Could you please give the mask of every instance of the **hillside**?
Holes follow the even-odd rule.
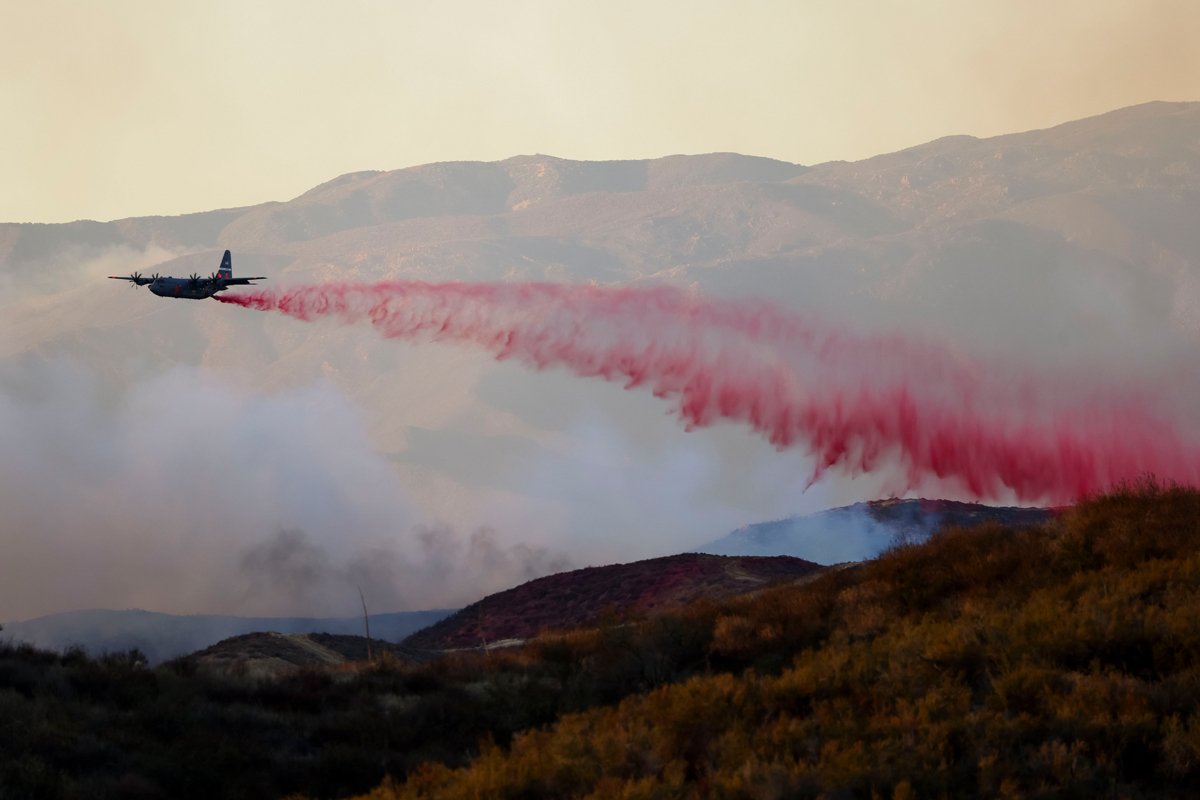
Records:
[[[807,559],[823,565],[874,558],[892,546],[922,542],[941,527],[971,527],[990,522],[1016,527],[1045,523],[1057,512],[1050,509],[994,506],[937,499],[891,499],[860,503],[811,514],[745,526],[724,537],[697,548],[698,552],[726,555],[751,556],[787,555]]]
[[[465,769],[432,766],[366,796],[373,800],[528,796],[933,797],[1190,797],[1200,776],[1200,683],[1200,557],[1200,492],[1143,486],[1086,503],[1046,526],[1010,530],[993,523],[975,531],[950,529],[921,546],[899,549],[853,570],[829,571],[814,583],[730,601],[712,621],[714,671],[561,720],[554,726],[517,735],[510,748],[485,743],[479,757]],[[749,660],[758,670],[725,669]],[[771,652],[779,669],[763,669]]]
[[[811,578],[821,569],[817,564],[793,558],[724,557],[699,554],[685,554],[629,563],[586,568],[544,577],[489,596],[406,638],[402,643],[405,648],[429,651],[485,647],[501,642],[522,641],[548,632],[595,626],[602,618],[624,619],[657,613],[702,599],[717,600],[773,586]]]
[[[287,796],[342,797],[375,790],[372,798],[581,796],[894,797],[1190,797],[1200,776],[1200,746],[1196,738],[1200,664],[1200,492],[1140,486],[1086,502],[1039,526],[1016,530],[995,524],[942,531],[923,544],[897,549],[862,565],[822,572],[814,580],[666,612],[633,624],[608,624],[489,653],[459,652],[425,665],[389,659],[292,669],[270,680],[178,662],[153,668],[125,653],[92,660],[77,652],[54,654],[0,644],[0,791],[6,796],[130,797]]]

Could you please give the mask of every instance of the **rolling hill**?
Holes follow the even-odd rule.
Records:
[[[698,554],[683,554],[631,563],[585,568],[544,577],[487,597],[404,639],[401,644],[406,649],[435,651],[470,648],[488,648],[500,643],[520,642],[548,631],[562,631],[595,625],[605,618],[619,621],[659,613],[703,599],[718,600],[774,586],[810,579],[821,571],[821,566],[796,558],[729,557]]]
[[[873,561],[717,601],[704,600],[643,619],[567,633],[500,650],[453,652],[426,664],[387,659],[349,665],[329,654],[359,644],[336,637],[306,637],[304,651],[325,656],[265,678],[249,669],[205,670],[184,659],[155,667],[121,653],[93,659],[77,652],[56,654],[0,643],[0,786],[6,796],[277,796],[401,798],[627,795],[651,797],[722,792],[732,796],[922,796],[1191,797],[1200,774],[1195,728],[1200,662],[1200,561],[1196,557],[1200,492],[1144,484],[1085,501],[1040,525],[1016,529],[992,522],[972,529],[947,529],[920,544],[890,551]]]

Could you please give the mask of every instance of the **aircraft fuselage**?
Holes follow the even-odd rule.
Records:
[[[187,278],[161,277],[147,284],[150,291],[157,296],[185,299],[202,299],[211,297],[218,292],[229,288],[219,282],[213,283],[203,280],[199,282],[195,282]]]

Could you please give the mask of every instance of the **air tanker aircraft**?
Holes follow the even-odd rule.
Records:
[[[201,277],[194,273],[185,279],[155,274],[145,278],[138,271],[129,276],[107,276],[113,279],[126,280],[137,286],[148,285],[151,292],[157,296],[187,299],[206,299],[234,285],[253,285],[251,281],[267,279],[262,276],[236,278],[232,277],[231,254],[230,250],[225,250],[219,269],[208,277]]]

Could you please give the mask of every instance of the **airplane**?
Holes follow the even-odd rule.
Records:
[[[236,278],[232,277],[231,250],[225,250],[219,269],[208,277],[202,277],[194,273],[186,278],[163,276],[156,273],[144,278],[138,271],[129,276],[108,276],[108,278],[131,281],[131,288],[148,285],[151,292],[157,296],[187,299],[206,299],[234,285],[254,285],[251,281],[267,279],[261,276]]]

